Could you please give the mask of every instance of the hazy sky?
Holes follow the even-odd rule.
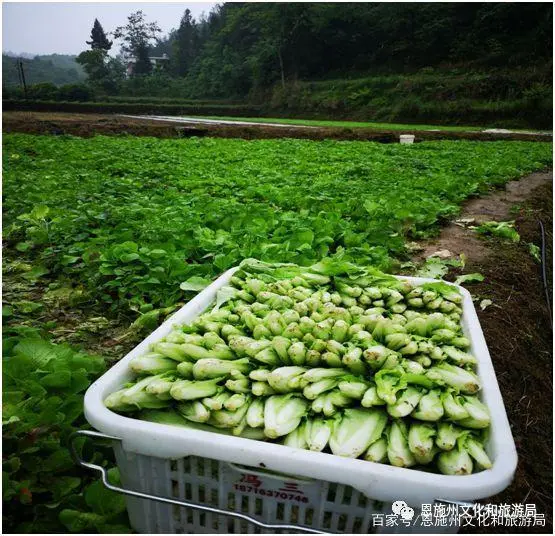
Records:
[[[164,34],[177,27],[185,9],[189,8],[196,19],[203,11],[207,14],[216,2],[187,2],[183,3],[157,2],[144,3],[140,2],[89,2],[85,3],[71,2],[52,3],[48,2],[3,2],[2,9],[3,50],[19,53],[48,54],[52,53],[67,54],[77,54],[89,47],[85,41],[90,39],[90,32],[95,18],[98,18],[106,32],[113,31],[115,27],[126,23],[129,14],[140,9],[145,13],[147,22],[157,21]],[[111,52],[119,52],[119,43],[115,42]]]

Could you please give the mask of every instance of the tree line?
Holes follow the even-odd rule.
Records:
[[[96,19],[89,39],[83,39],[89,47],[76,58],[87,74],[89,86],[99,95],[144,96],[192,98],[256,99],[294,86],[297,81],[341,80],[404,74],[409,75],[428,69],[439,73],[454,69],[463,72],[519,72],[532,68],[550,75],[552,64],[552,5],[543,3],[225,3],[218,5],[208,14],[196,19],[186,9],[176,28],[164,36],[156,21],[149,21],[142,11],[131,12],[125,25],[106,31]],[[150,58],[166,54],[168,60],[153,65]],[[114,47],[120,45],[120,55],[113,57]],[[131,58],[133,63],[131,72],[126,69]]]
[[[166,77],[184,80],[183,89],[191,96],[233,97],[298,80],[351,77],[415,71],[424,67],[471,66],[476,69],[507,68],[545,64],[552,59],[552,5],[543,3],[225,3],[215,7],[208,15],[195,20],[188,9],[184,12],[178,27],[163,37],[157,22],[147,22],[145,14],[140,11],[131,14],[126,25],[116,28],[109,36],[122,41],[122,52],[135,60],[132,77],[159,75],[149,60],[149,56],[166,54],[170,59],[160,68]],[[124,76],[121,62],[108,56],[112,43],[96,19],[88,43],[92,47],[77,58],[88,73],[90,81],[114,92],[118,83]]]

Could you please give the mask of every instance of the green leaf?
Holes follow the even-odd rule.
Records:
[[[59,472],[71,469],[74,467],[74,463],[67,449],[61,449],[54,452],[44,459],[40,467],[41,470],[47,472]]]
[[[184,282],[180,284],[180,289],[184,291],[190,291],[197,292],[202,290],[211,284],[211,280],[197,276],[192,276]]]
[[[457,277],[455,281],[455,284],[460,285],[463,283],[480,282],[484,280],[484,276],[480,273],[472,273],[470,274],[465,274]]]
[[[427,278],[440,279],[448,273],[449,269],[446,263],[436,258],[432,258],[427,260],[423,267],[420,268],[416,273],[417,276]]]
[[[443,281],[433,282],[425,283],[421,285],[424,290],[431,290],[443,295],[446,294],[450,294],[454,292],[459,293],[457,288]]]
[[[70,384],[72,393],[76,393],[80,392],[84,390],[89,386],[90,382],[87,371],[83,369],[84,370],[77,370],[71,374],[71,380]]]
[[[319,262],[311,266],[310,269],[313,272],[328,276],[351,275],[353,276],[358,275],[365,275],[365,271],[360,267],[348,261],[331,257],[326,257]],[[391,279],[391,276],[387,276],[381,272],[377,273],[379,271],[375,270],[370,275],[385,276]]]
[[[16,308],[19,313],[26,314],[30,314],[38,310],[43,308],[43,304],[38,302],[24,301],[17,302],[12,303]]]
[[[131,325],[130,328],[134,330],[151,329],[157,326],[160,317],[161,309],[155,309],[139,316]]]
[[[370,200],[366,200],[365,202],[364,200],[363,206],[367,213],[371,216],[375,214],[381,207],[379,203]]]
[[[105,371],[106,366],[106,362],[104,357],[95,355],[76,353],[71,358],[71,369],[74,370],[85,369],[88,373],[93,375],[97,375]]]
[[[59,408],[63,413],[65,417],[64,421],[66,425],[67,424],[73,424],[75,421],[83,416],[83,402],[81,398],[77,396],[69,396],[68,400]],[[72,389],[68,392],[75,393],[78,391]],[[84,388],[79,390],[84,391]]]
[[[43,397],[47,395],[47,390],[41,385],[37,381],[25,379],[23,380],[17,380],[17,385],[30,396],[35,397]]]
[[[152,249],[149,254],[151,258],[159,259],[164,257],[167,256],[167,252],[165,250],[161,249]]]
[[[2,465],[2,469],[8,473],[13,473],[17,472],[20,468],[21,466],[21,462],[20,458],[16,456],[13,456],[8,459],[4,461]]]
[[[529,252],[532,256],[536,262],[541,263],[541,252],[540,248],[536,245],[532,243],[528,243],[528,246]]]
[[[84,497],[87,505],[92,509],[94,513],[102,515],[109,518],[120,513],[125,512],[126,508],[125,500],[123,495],[105,488],[101,481],[97,481],[88,486],[85,492]],[[115,485],[119,485],[119,474],[115,468],[108,471],[108,478],[111,483]]]
[[[491,221],[485,222],[478,226],[472,227],[478,234],[491,235],[510,240],[516,243],[520,241],[520,235],[514,228],[514,221],[506,221],[502,222]]]
[[[25,242],[20,242],[16,244],[15,248],[19,251],[21,252],[25,252],[32,248],[34,244],[33,242],[29,241],[23,241]]]
[[[298,230],[294,233],[289,242],[290,242],[291,249],[306,249],[306,245],[310,248],[314,240],[314,232],[309,229],[304,229],[302,230]]]
[[[132,261],[140,259],[140,255],[136,253],[124,253],[120,255],[119,259],[123,262],[132,262]]]
[[[117,245],[113,247],[113,252],[116,257],[126,252],[131,253],[135,253],[139,251],[139,247],[137,243],[131,241],[127,241]]]
[[[67,371],[58,371],[44,376],[41,380],[41,384],[46,388],[61,388],[68,387],[71,383],[72,376],[71,372]]]
[[[16,404],[22,401],[25,397],[25,392],[21,391],[10,390],[4,389],[2,393],[2,402],[7,403]]]
[[[63,255],[60,261],[60,263],[64,265],[68,265],[76,263],[80,258],[79,256]]]
[[[65,509],[60,512],[59,517],[60,522],[67,528],[69,532],[76,533],[90,532],[93,529],[106,522],[106,517],[95,513],[83,512],[72,509]]]
[[[230,268],[235,262],[236,258],[236,254],[233,251],[227,254],[219,254],[215,256],[213,262],[214,266],[215,266],[221,270],[226,270]]]
[[[2,424],[5,426],[19,422],[20,422],[20,418],[14,415],[12,415],[6,420],[2,420]]]
[[[60,501],[64,497],[74,492],[81,484],[81,479],[77,477],[67,476],[59,476],[55,478],[50,486],[54,501]]]
[[[30,216],[34,219],[45,219],[48,215],[50,211],[49,207],[45,205],[36,205],[38,206],[34,207],[30,214]]]
[[[227,286],[222,286],[217,292],[216,298],[216,302],[214,310],[218,309],[223,305],[236,297],[238,290],[233,287]]]
[[[35,281],[42,277],[43,276],[48,274],[49,270],[42,266],[35,266],[30,270],[22,275],[22,279],[23,278],[29,281]]]
[[[58,345],[56,345],[40,339],[25,339],[20,342],[17,345],[14,349],[15,354],[29,359],[33,365],[35,370],[38,369],[45,369],[52,359],[66,359],[72,354],[71,350]]]

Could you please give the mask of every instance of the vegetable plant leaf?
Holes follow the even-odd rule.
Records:
[[[416,276],[428,278],[440,279],[448,273],[449,269],[445,262],[437,258],[427,259],[426,263],[416,272]]]
[[[211,280],[197,276],[193,276],[186,281],[180,284],[180,289],[185,291],[189,291],[196,292],[200,291],[207,287],[211,282]]]
[[[484,276],[480,273],[473,273],[469,274],[464,274],[460,276],[456,277],[455,284],[459,285],[465,283],[480,282],[484,280]]]
[[[99,479],[88,486],[84,494],[86,504],[91,508],[93,512],[109,518],[117,514],[124,512],[126,508],[124,495],[107,489]],[[116,469],[109,469],[109,480],[114,484],[119,484],[119,477]]]
[[[516,243],[520,241],[520,236],[514,227],[514,221],[502,221],[504,222],[488,221],[490,222],[485,222],[477,226],[472,227],[477,233],[485,235],[490,235],[510,240]]]

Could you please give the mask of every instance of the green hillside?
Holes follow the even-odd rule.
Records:
[[[2,60],[3,86],[7,87],[16,85],[20,85],[17,67],[17,60],[22,59],[26,82],[29,85],[41,83],[51,83],[57,85],[76,83],[82,81],[86,78],[81,66],[75,62],[75,56],[68,55],[54,54],[40,56],[36,56],[32,59],[23,58],[17,58],[2,54]]]

